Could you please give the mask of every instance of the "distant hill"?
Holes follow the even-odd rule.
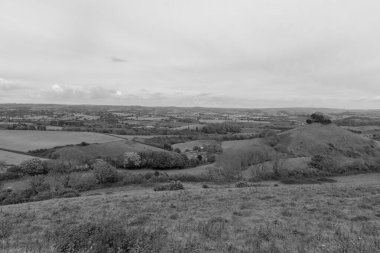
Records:
[[[290,130],[280,134],[280,143],[284,145],[292,153],[298,156],[311,156],[317,154],[327,154],[335,156],[344,156],[353,158],[360,157],[376,156],[376,155],[380,154],[380,150],[376,142],[342,128],[333,124],[325,125],[316,123],[316,124],[307,125]]]

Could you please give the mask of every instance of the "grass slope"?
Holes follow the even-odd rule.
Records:
[[[328,125],[312,124],[290,130],[280,135],[281,143],[286,146],[289,151],[299,156],[311,156],[317,154],[325,154],[340,155],[352,157],[358,157],[375,156],[380,154],[378,146],[375,142],[337,126],[332,124]]]
[[[197,184],[185,185],[186,190],[175,192],[155,192],[150,188],[130,187],[114,191],[110,189],[92,195],[70,199],[55,199],[46,201],[6,206],[1,207],[0,218],[8,226],[6,232],[11,236],[2,240],[3,252],[25,252],[25,248],[29,248],[29,252],[54,252],[44,237],[65,224],[79,224],[89,221],[94,222],[104,220],[115,219],[126,228],[143,227],[151,229],[162,227],[168,231],[168,237],[163,240],[164,248],[157,252],[282,252],[288,253],[293,252],[380,252],[380,184],[380,174],[372,174],[344,178],[337,183],[320,185],[280,185],[276,187],[270,182],[259,187],[239,188],[231,188],[226,185],[210,185],[210,189],[203,189]]]

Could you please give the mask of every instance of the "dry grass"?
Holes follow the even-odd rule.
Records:
[[[168,236],[165,240],[165,246],[160,252],[380,252],[380,246],[380,174],[369,174],[337,179],[339,183],[320,185],[263,185],[259,187],[235,188],[228,185],[213,185],[209,184],[210,188],[204,189],[198,184],[185,184],[185,190],[173,192],[155,192],[151,189],[133,188],[108,189],[95,195],[68,199],[62,199],[0,207],[0,219],[11,233],[0,238],[4,252],[19,252],[28,247],[35,253],[39,249],[43,252],[53,252],[45,238],[46,233],[68,222],[79,223],[109,219],[116,219],[126,226],[139,226],[151,228],[165,228],[168,232]],[[361,178],[358,184],[356,178]]]
[[[0,148],[25,152],[31,150],[48,148],[52,148],[58,146],[62,146],[72,144],[78,144],[82,142],[93,143],[102,143],[114,141],[119,140],[119,138],[97,133],[87,132],[75,132],[53,131],[44,131],[10,130],[0,130],[0,140],[1,138]]]

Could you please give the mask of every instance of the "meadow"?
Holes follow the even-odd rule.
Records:
[[[0,252],[56,252],[54,246],[65,246],[65,240],[86,240],[87,236],[76,230],[89,227],[93,224],[101,224],[109,233],[107,239],[119,240],[116,231],[129,243],[128,250],[123,252],[282,252],[380,252],[380,173],[335,178],[338,182],[329,184],[297,185],[286,185],[271,181],[253,184],[249,187],[239,188],[232,184],[208,184],[208,188],[201,184],[191,183],[184,184],[185,190],[170,192],[154,192],[151,186],[131,186],[105,189],[89,192],[81,197],[68,199],[54,199],[45,201],[5,206],[0,207]],[[78,242],[70,245],[83,247],[77,251],[64,250],[59,252],[102,252]],[[132,233],[137,231],[147,237],[136,240]],[[61,237],[57,239],[54,235],[64,235],[69,238]],[[139,244],[139,240],[143,240],[145,244]]]
[[[54,131],[39,131],[17,130],[0,130],[0,148],[11,150],[26,152],[30,150],[53,148],[53,147],[62,146],[73,144],[80,144],[81,142],[92,143],[103,143],[120,140],[119,138],[107,135],[97,133],[89,132],[76,132]]]

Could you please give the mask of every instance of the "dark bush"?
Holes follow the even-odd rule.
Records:
[[[103,160],[99,160],[94,164],[92,166],[94,175],[97,180],[99,184],[112,183],[117,182],[120,178],[118,173],[116,169],[104,161]]]
[[[184,188],[184,187],[180,181],[173,181],[169,183],[169,184],[158,186],[154,188],[154,191],[166,191],[183,190]]]
[[[24,174],[34,175],[45,174],[47,173],[47,171],[42,164],[42,162],[40,159],[36,158],[31,158],[33,159],[27,160],[25,161],[20,164],[21,169]]]
[[[0,173],[0,181],[10,180],[19,178],[23,175],[22,174],[11,172],[7,172],[3,173]]]
[[[311,124],[315,122],[316,123],[327,124],[331,124],[332,122],[330,118],[328,116],[321,113],[314,113],[310,115],[310,119],[307,119],[306,122],[307,124]]]
[[[83,224],[65,224],[57,228],[51,235],[47,235],[49,240],[53,242],[54,247],[58,253],[63,253],[86,252],[97,253],[118,253],[141,252],[160,252],[163,246],[168,233],[165,229],[159,228],[153,231],[145,230],[141,228],[131,229],[125,229],[119,221],[104,221],[97,223],[87,222]]]
[[[244,181],[240,181],[236,183],[235,186],[235,187],[240,188],[250,187],[251,186],[249,182]]]
[[[19,174],[21,175],[23,173],[21,167],[19,166],[12,166],[8,168],[7,167],[7,172],[12,173]]]
[[[331,173],[339,173],[341,172],[338,164],[336,160],[332,157],[327,155],[318,154],[313,156],[312,157],[310,163],[309,161],[309,166],[316,169]]]
[[[278,136],[276,132],[277,131],[275,131],[271,129],[265,129],[260,135],[260,137],[265,139],[268,144],[273,147],[277,145],[279,142],[280,141]]]
[[[155,169],[160,170],[172,169],[176,169],[184,168],[186,164],[186,161],[183,155],[173,152],[150,151],[149,151],[145,151],[147,152],[140,152],[139,155],[141,158],[141,167],[143,167]]]

